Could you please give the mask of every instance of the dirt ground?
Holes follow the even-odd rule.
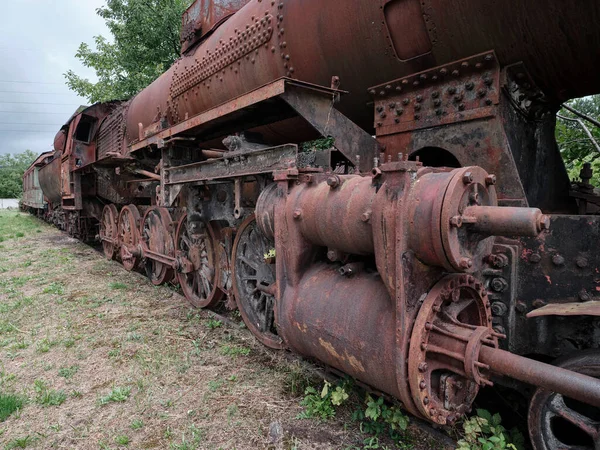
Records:
[[[229,315],[234,325],[217,320],[210,311],[193,310],[172,287],[154,287],[140,273],[127,273],[117,262],[104,260],[103,255],[27,214],[0,211],[0,393],[13,393],[24,399],[23,406],[0,424],[0,446],[5,449],[18,448],[103,449],[112,448],[186,450],[190,449],[321,448],[364,448],[366,436],[351,419],[352,407],[339,409],[335,418],[327,421],[297,418],[304,408],[300,404],[306,385],[323,382],[302,364],[284,352],[270,351],[256,342],[250,332],[241,327],[238,314]],[[404,448],[426,449],[443,447],[443,443],[411,423]],[[383,439],[377,448],[393,448]]]

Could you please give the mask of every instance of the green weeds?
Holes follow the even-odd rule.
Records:
[[[105,405],[112,402],[125,402],[129,397],[131,393],[131,388],[121,387],[114,387],[108,395],[100,397],[98,401],[99,405]]]
[[[67,399],[67,395],[64,391],[60,390],[56,390],[50,389],[46,383],[42,380],[35,380],[34,385],[34,390],[36,394],[35,400],[39,405],[44,406],[60,406]]]
[[[485,409],[477,409],[477,414],[471,417],[463,422],[463,438],[459,440],[457,450],[497,450],[510,449],[515,450],[524,448],[524,437],[519,431],[515,429],[508,431],[501,425],[501,417],[498,413],[493,415]]]

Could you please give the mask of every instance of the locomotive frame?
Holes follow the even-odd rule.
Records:
[[[600,407],[600,354],[600,301],[596,301],[600,257],[589,245],[600,232],[600,219],[593,214],[600,201],[591,188],[587,168],[580,184],[570,185],[553,137],[556,102],[522,61],[504,62],[492,49],[405,74],[366,88],[372,110],[374,137],[362,121],[346,114],[344,75],[332,73],[328,88],[295,77],[286,52],[282,26],[288,3],[252,1],[233,16],[204,21],[192,14],[198,0],[184,16],[183,56],[173,69],[131,101],[97,104],[75,113],[56,136],[53,153],[35,161],[46,205],[24,199],[23,204],[82,241],[99,240],[108,259],[119,259],[127,270],[143,269],[154,285],[176,280],[192,306],[211,308],[224,300],[229,308],[238,308],[248,328],[263,344],[276,349],[287,348],[342,371],[380,391],[400,399],[407,411],[434,423],[451,425],[469,410],[480,387],[500,382],[530,394],[524,383],[539,387],[532,396],[529,417],[530,438],[536,450],[565,445],[552,424],[556,417],[576,425],[590,442],[600,443],[600,425],[564,397]],[[276,38],[285,64],[284,75],[204,108],[193,103],[216,83],[219,100],[223,90],[251,56],[274,53]],[[319,136],[333,139],[333,147],[313,154],[299,151],[299,143]],[[251,22],[227,43],[217,39],[237,22]],[[153,94],[167,92],[165,103],[152,104]],[[292,138],[278,136],[270,127],[286,130]],[[264,15],[247,16],[257,9],[266,9]],[[34,188],[26,175],[24,192]]]

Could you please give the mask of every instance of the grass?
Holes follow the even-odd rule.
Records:
[[[17,411],[21,409],[24,403],[24,399],[20,396],[15,394],[8,394],[0,392],[0,422],[4,421],[11,415]]]
[[[99,405],[105,405],[109,403],[116,402],[125,402],[129,397],[131,393],[131,388],[119,387],[113,387],[111,391],[108,395],[100,397],[98,401]]]
[[[36,394],[36,398],[35,400],[37,404],[47,407],[50,406],[59,406],[63,404],[67,399],[67,395],[64,391],[51,389],[48,386],[43,380],[35,380],[34,385],[34,390]]]
[[[68,367],[61,367],[58,371],[58,375],[63,378],[68,379],[72,378],[79,369],[79,366],[75,365]]]
[[[117,262],[106,260],[101,253],[26,215],[0,212],[0,235],[4,239],[0,251],[0,393],[19,396],[18,408],[11,406],[0,424],[0,448],[56,448],[154,448],[182,450],[204,448],[270,448],[268,429],[273,420],[281,421],[285,434],[282,448],[322,448],[324,435],[330,448],[362,448],[363,434],[343,425],[352,419],[340,411],[334,420],[322,424],[310,419],[299,421],[295,418],[302,410],[299,399],[308,383],[305,365],[290,364],[284,353],[271,351],[258,344],[248,330],[236,327],[205,310],[192,309],[172,287],[151,285],[140,273],[127,273]],[[241,322],[239,314],[223,312],[233,322]],[[18,231],[25,235],[16,239]]]
[[[11,440],[5,445],[4,450],[11,450],[21,448],[23,449],[28,447],[28,446],[34,442],[34,438],[29,435],[26,435],[28,436],[17,438],[15,438]]]
[[[125,446],[129,445],[130,441],[130,439],[128,436],[124,435],[119,435],[115,437],[115,443],[119,445],[125,445]]]

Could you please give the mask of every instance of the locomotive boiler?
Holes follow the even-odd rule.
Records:
[[[480,388],[496,383],[516,389],[529,399],[529,432],[534,449],[597,448],[600,443],[600,300],[600,256],[594,246],[600,235],[599,196],[595,193],[587,166],[576,184],[569,180],[554,138],[555,114],[566,99],[600,92],[596,69],[600,64],[600,2],[594,0],[507,1],[503,2],[419,0],[196,0],[183,16],[181,59],[132,100],[100,103],[76,112],[55,136],[54,153],[35,162],[46,205],[27,204],[80,240],[100,239],[106,257],[119,259],[127,270],[143,269],[154,285],[176,280],[192,306],[238,308],[246,325],[261,343],[316,359],[400,400],[408,412],[437,424],[453,424],[470,410]],[[305,143],[317,137],[327,138],[328,148],[315,150]]]

